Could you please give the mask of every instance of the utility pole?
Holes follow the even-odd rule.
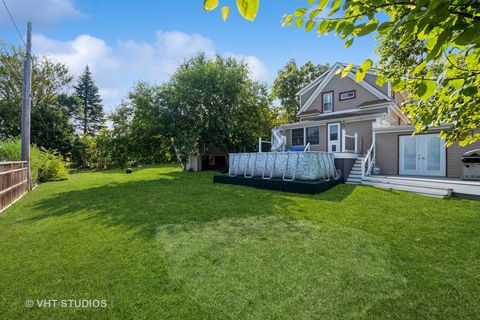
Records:
[[[27,162],[27,171],[28,189],[30,190],[32,186],[31,176],[30,155],[30,135],[31,113],[31,75],[32,71],[31,46],[31,40],[32,22],[27,22],[27,32],[26,55],[24,65],[22,99],[22,112],[21,135],[21,160]]]

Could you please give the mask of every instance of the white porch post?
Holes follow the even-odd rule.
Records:
[[[346,130],[344,129],[343,128],[341,132],[342,136],[342,149],[341,147],[342,152],[345,152],[346,150],[346,143],[345,145],[346,137]]]
[[[354,137],[354,150],[356,154],[358,151],[358,146],[357,148],[358,142],[358,134],[359,133],[355,132]]]
[[[262,151],[262,139],[260,136],[258,139],[258,152],[261,153]]]

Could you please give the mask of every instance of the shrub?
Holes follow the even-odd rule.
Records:
[[[42,161],[38,169],[38,181],[42,182],[67,179],[68,174],[63,157],[59,152],[55,151],[50,151],[43,148],[41,149],[42,155]]]
[[[68,177],[68,173],[65,162],[63,161],[63,157],[57,152],[44,149],[40,149],[32,145],[30,152],[30,159],[32,179],[43,182],[55,180],[65,179]],[[21,161],[21,143],[20,139],[8,139],[0,141],[0,161]]]

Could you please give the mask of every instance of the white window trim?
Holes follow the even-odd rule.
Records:
[[[318,128],[319,142],[318,144],[309,144],[312,146],[319,146],[320,144],[320,125],[308,125],[310,126],[298,127],[290,129],[290,138],[292,147],[303,147],[307,145],[307,128],[311,128],[316,127]],[[293,130],[295,130],[296,129],[303,129],[303,145],[294,145],[293,142]]]
[[[354,99],[356,98],[356,93],[354,89],[353,89],[351,90],[350,90],[342,92],[339,93],[339,101]],[[342,95],[343,95],[346,94],[351,94],[353,95],[343,98],[342,99]]]
[[[290,134],[291,142],[292,147],[304,147],[306,144],[306,132],[305,127],[300,127],[296,128],[293,128],[290,130]],[[295,130],[296,129],[303,129],[303,145],[294,145],[293,142],[293,130]]]
[[[332,79],[335,74],[335,71],[340,68],[344,68],[343,67],[340,63],[335,63],[331,68],[326,75],[312,94],[299,111],[298,113],[300,113],[306,110],[321,93],[328,82]]]
[[[326,92],[323,92],[321,93],[322,97],[322,113],[329,113],[329,114],[333,112],[334,96],[334,91],[330,91]],[[330,102],[331,106],[330,110],[326,111],[325,108],[325,102],[324,97],[326,96],[329,95],[331,96],[331,100]]]

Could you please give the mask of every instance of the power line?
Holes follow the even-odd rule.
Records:
[[[14,25],[17,32],[23,43],[25,47],[27,46],[25,41],[22,36],[16,23],[5,1],[6,0],[2,0],[4,6],[11,20]]]

